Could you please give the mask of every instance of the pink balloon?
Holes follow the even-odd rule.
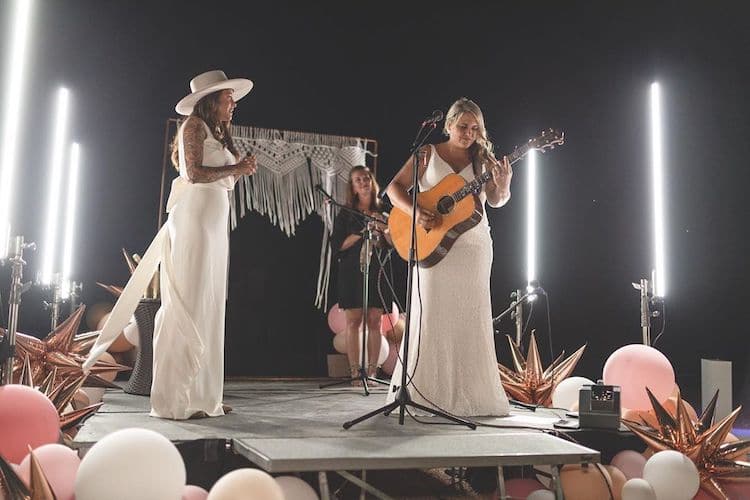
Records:
[[[383,313],[381,317],[381,321],[380,332],[384,335],[395,327],[398,322],[400,318],[400,314],[397,306],[395,302],[393,302],[391,312],[387,312]]]
[[[330,330],[335,334],[339,334],[344,332],[346,328],[346,319],[345,314],[343,310],[339,308],[338,303],[335,303],[331,308],[328,313],[327,319]]]
[[[74,500],[75,496],[74,488],[76,475],[80,464],[80,459],[75,451],[63,445],[57,444],[47,444],[34,449],[34,453],[58,500]],[[30,454],[24,458],[19,467],[19,475],[28,485],[30,478]]]
[[[630,344],[617,350],[611,354],[604,365],[603,374],[604,384],[621,386],[621,405],[632,410],[647,410],[652,408],[646,391],[646,387],[651,391],[659,402],[665,402],[674,389],[675,379],[673,367],[664,354],[652,347],[640,344]]]
[[[198,486],[190,485],[186,485],[184,488],[181,500],[205,500],[208,496],[208,492],[204,489]]]
[[[531,478],[516,478],[505,481],[506,495],[513,498],[521,498],[525,499],[528,495],[538,490],[542,490],[546,489],[542,483],[535,479]]]
[[[625,475],[626,479],[639,478],[643,478],[643,470],[647,460],[641,453],[631,450],[623,450],[614,456],[611,461],[611,465],[617,468]]]
[[[381,366],[382,371],[388,375],[392,375],[395,368],[397,362],[401,344],[400,343],[396,344],[389,343],[389,351],[388,356]]]
[[[29,445],[33,449],[45,444],[56,443],[59,438],[59,419],[56,409],[49,399],[36,389],[21,385],[12,384],[0,387],[0,454],[9,462],[18,463],[27,455]]]

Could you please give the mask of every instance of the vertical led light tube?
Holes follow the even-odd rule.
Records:
[[[537,280],[537,265],[536,261],[537,255],[537,150],[531,150],[528,154],[528,173],[527,196],[527,273],[527,281],[528,291],[532,291],[531,283]]]
[[[59,224],[61,187],[65,153],[66,129],[68,119],[69,93],[66,88],[60,88],[58,92],[53,137],[53,142],[50,160],[48,206],[44,242],[42,268],[40,279],[43,284],[47,284],[51,282],[54,271],[57,242],[57,231]]]
[[[0,258],[7,256],[9,241],[11,236],[12,202],[15,189],[13,183],[17,160],[18,134],[21,122],[21,105],[23,97],[25,66],[32,0],[15,0],[14,5],[14,12],[8,33],[10,37],[7,56],[8,65],[6,69],[7,78],[5,99],[3,107],[3,117],[2,142],[0,152]]]
[[[63,252],[62,279],[62,288],[61,292],[63,300],[68,298],[71,286],[73,255],[77,201],[79,171],[80,169],[80,147],[78,143],[72,143],[70,151],[70,156],[69,171],[67,191],[66,216]]]
[[[655,296],[664,297],[666,293],[665,248],[664,179],[663,138],[663,123],[662,114],[661,91],[659,83],[653,82],[650,88],[651,141],[652,186],[653,192],[654,262],[653,288]]]

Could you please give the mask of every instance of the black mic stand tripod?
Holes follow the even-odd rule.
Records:
[[[402,347],[403,351],[401,382],[397,389],[394,401],[357,418],[343,424],[344,429],[348,429],[354,425],[382,413],[387,416],[395,410],[399,409],[399,424],[403,426],[406,407],[412,407],[468,427],[472,430],[476,430],[476,424],[427,406],[414,402],[407,389],[408,355],[409,350],[411,307],[413,276],[416,265],[416,220],[417,194],[419,190],[418,175],[420,160],[423,154],[419,151],[432,130],[436,127],[436,122],[443,116],[434,113],[433,117],[438,119],[429,119],[422,123],[412,146],[411,154],[413,162],[412,166],[413,170],[411,199],[412,205],[411,229],[406,296],[406,313],[404,334]],[[419,139],[426,127],[428,129],[426,134]]]
[[[329,203],[358,217],[364,224],[365,228],[362,233],[363,241],[362,252],[365,252],[365,257],[361,263],[362,281],[362,296],[363,326],[361,348],[359,357],[360,361],[357,376],[351,376],[340,381],[319,385],[320,389],[343,384],[357,380],[361,381],[365,396],[369,396],[368,381],[389,386],[389,382],[368,375],[366,360],[368,333],[368,317],[369,283],[370,265],[373,248],[373,232],[370,224],[381,221],[374,217],[337,202],[319,186],[317,188],[326,198]],[[374,354],[376,363],[378,354]],[[380,331],[374,334],[380,335]],[[370,364],[374,361],[370,359]]]

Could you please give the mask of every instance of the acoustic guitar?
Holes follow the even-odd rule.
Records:
[[[483,208],[478,195],[481,191],[483,184],[493,177],[489,169],[468,183],[460,174],[449,174],[431,189],[417,194],[417,203],[421,207],[442,215],[441,223],[429,230],[417,223],[416,232],[415,258],[419,263],[420,267],[427,268],[435,265],[446,255],[456,240],[464,233],[479,223],[483,215]],[[388,225],[393,244],[398,253],[404,260],[408,260],[411,240],[411,228],[412,214],[393,206],[388,219]],[[564,143],[564,132],[552,129],[548,129],[507,155],[511,165],[521,159],[531,150],[546,151]]]

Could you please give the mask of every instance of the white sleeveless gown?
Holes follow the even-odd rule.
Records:
[[[223,415],[222,405],[224,370],[223,356],[228,260],[229,191],[233,189],[234,181],[230,176],[211,183],[188,183],[181,127],[179,135],[180,176],[174,180],[167,204],[168,218],[150,244],[115,305],[82,367],[87,374],[97,360],[119,336],[130,320],[154,273],[160,268],[161,306],[155,318],[153,349],[153,374],[151,394],[152,416],[174,419],[186,419],[200,410],[211,416]],[[203,143],[203,167],[220,167],[235,163],[236,159],[212,134],[204,123],[208,138]]]
[[[503,416],[509,414],[509,404],[500,380],[494,344],[490,295],[490,277],[492,258],[492,242],[485,212],[480,223],[460,236],[444,258],[433,267],[419,270],[413,278],[407,381],[412,380],[407,385],[412,400],[425,406],[438,408],[458,416]],[[454,170],[431,147],[431,158],[419,185],[421,191],[429,190]],[[398,361],[392,377],[387,402],[394,400],[394,387],[401,384],[402,364]],[[474,178],[472,166],[468,165],[459,173],[468,181]],[[482,205],[487,197],[481,192]]]
[[[179,135],[180,177],[174,181],[170,197],[173,203],[167,220],[168,234],[163,248],[160,273],[162,303],[155,320],[153,354],[153,377],[151,393],[152,416],[176,419],[184,419],[201,410],[211,416],[223,415],[222,404],[224,372],[224,340],[228,253],[229,190],[233,189],[233,178],[227,177],[211,183],[188,183],[181,129]],[[220,167],[235,163],[236,159],[206,128],[208,136],[203,145],[203,167]]]

